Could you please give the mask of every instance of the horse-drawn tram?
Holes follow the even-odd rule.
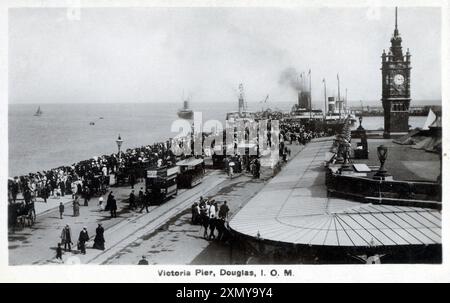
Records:
[[[204,175],[204,159],[189,158],[183,160],[176,163],[180,170],[180,172],[177,178],[177,183],[180,188],[191,188],[198,184],[202,182]]]
[[[146,189],[150,192],[151,196],[151,200],[152,204],[160,204],[173,196],[177,194],[178,189],[177,182],[177,178],[179,171],[179,166],[174,166],[172,167],[162,167],[158,168],[148,169],[146,174],[145,185]]]

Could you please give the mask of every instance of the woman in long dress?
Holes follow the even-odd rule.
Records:
[[[105,244],[104,233],[104,228],[103,228],[101,223],[99,223],[97,228],[96,229],[96,236],[95,236],[93,248],[96,249],[104,250],[105,249],[104,242]]]
[[[75,217],[79,216],[79,212],[80,206],[78,195],[77,196],[76,194],[75,199],[73,203],[73,216]]]

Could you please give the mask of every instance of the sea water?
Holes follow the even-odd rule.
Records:
[[[122,151],[131,148],[163,141],[175,136],[178,132],[171,132],[172,122],[178,119],[177,112],[182,104],[168,103],[162,103],[152,104],[144,103],[94,104],[44,104],[40,105],[43,115],[34,117],[38,104],[10,104],[8,115],[9,173],[11,177],[70,164],[93,157],[117,152],[116,140],[119,134],[123,140]],[[191,104],[192,109],[202,113],[202,121],[215,120],[224,123],[226,112],[237,110],[237,101],[228,103],[207,103]],[[383,127],[383,117],[364,117],[363,122],[364,129],[378,129]],[[409,124],[413,127],[422,127],[427,117],[410,117]],[[279,103],[276,107],[282,110],[289,110],[292,103]],[[249,104],[249,110],[259,110],[263,108],[263,104]]]

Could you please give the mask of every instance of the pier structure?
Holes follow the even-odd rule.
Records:
[[[346,257],[364,255],[382,255],[388,258],[400,253],[420,255],[429,250],[439,253],[441,245],[441,213],[439,209],[420,206],[402,205],[390,205],[379,201],[363,202],[330,196],[326,183],[326,163],[336,155],[331,152],[334,138],[323,138],[312,141],[239,212],[231,220],[230,227],[242,240],[244,244],[257,255],[265,254],[274,255],[285,253],[297,254],[298,258],[319,256],[327,258],[338,255],[337,262],[345,262]],[[331,260],[323,260],[323,262],[334,262]]]

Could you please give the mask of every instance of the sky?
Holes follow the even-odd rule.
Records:
[[[183,97],[190,97],[193,102],[237,102],[238,84],[243,83],[247,102],[259,102],[268,95],[271,102],[296,101],[296,91],[280,78],[288,71],[296,73],[311,71],[313,105],[319,107],[323,104],[324,92],[322,79],[326,79],[328,95],[337,94],[337,73],[341,83],[341,95],[347,88],[349,104],[359,104],[359,100],[378,102],[381,98],[381,52],[389,47],[394,27],[394,8],[381,8],[377,10],[361,8],[201,8],[82,8],[79,13],[62,8],[10,8],[9,13],[9,103],[66,103],[181,102]],[[409,48],[412,56],[412,80],[411,87],[412,105],[420,105],[420,100],[441,100],[441,13],[439,8],[422,8],[400,8],[398,21],[404,49]]]

